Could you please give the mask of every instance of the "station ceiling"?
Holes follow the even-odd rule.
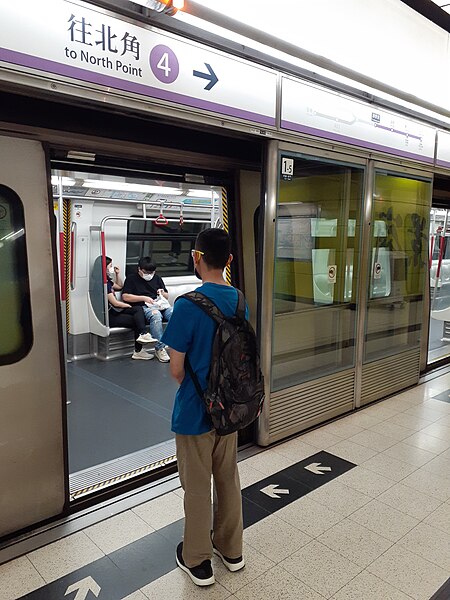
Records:
[[[406,4],[425,17],[450,33],[450,0],[401,0]]]

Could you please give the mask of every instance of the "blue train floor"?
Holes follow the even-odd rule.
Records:
[[[68,420],[69,466],[71,474],[88,468],[132,453],[173,438],[170,430],[171,410],[177,385],[170,376],[169,365],[161,363],[155,359],[151,361],[133,361],[129,356],[108,362],[91,359],[70,363],[67,368],[68,390]]]

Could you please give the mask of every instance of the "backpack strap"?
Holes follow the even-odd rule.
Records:
[[[198,306],[218,324],[222,323],[225,319],[224,315],[213,301],[208,297],[202,293],[197,291],[192,291],[178,297],[177,300],[180,298],[185,298]],[[241,319],[245,321],[246,303],[244,295],[239,289],[235,288],[238,295],[238,300],[235,315]]]
[[[199,396],[203,401],[204,398],[204,393],[200,385],[199,379],[194,371],[190,362],[187,354],[186,353],[184,364],[185,368],[189,374],[193,382],[197,392]]]
[[[240,290],[236,288],[238,295],[238,302],[235,315],[236,314],[240,319],[245,320],[245,314],[246,304],[244,295]]]
[[[217,306],[205,295],[200,292],[192,291],[178,297],[175,302],[181,298],[185,298],[200,308],[211,318],[218,324],[222,323],[225,319],[223,314]],[[202,400],[204,400],[204,392],[201,387],[199,380],[191,364],[187,353],[186,352],[185,357],[184,365],[192,380],[196,389],[197,393]]]
[[[220,310],[215,303],[202,293],[197,291],[192,291],[178,297],[177,301],[181,298],[187,299],[200,308],[211,318],[218,324],[221,324],[225,319],[224,315]]]

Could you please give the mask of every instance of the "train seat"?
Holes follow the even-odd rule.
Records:
[[[131,356],[134,350],[134,335],[131,329],[123,327],[106,327],[107,335],[103,337],[95,336],[95,356],[100,360],[109,360],[126,356]],[[172,306],[177,297],[194,289],[200,284],[194,275],[181,278],[165,279],[166,285],[169,292],[169,300]],[[154,346],[151,344],[144,346],[147,351],[153,352]],[[120,300],[121,296],[119,291],[117,295]],[[164,328],[167,323],[163,323]]]
[[[109,360],[122,357],[127,355],[131,356],[134,350],[134,335],[133,330],[123,327],[112,327],[108,329],[108,335],[105,337],[96,336],[97,347],[95,353],[97,358],[101,360]]]

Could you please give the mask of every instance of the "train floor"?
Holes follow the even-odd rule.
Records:
[[[444,327],[444,322],[436,319],[430,318],[429,340],[428,353],[428,362],[431,363],[446,357],[450,354],[450,342],[443,341]]]
[[[173,438],[170,428],[172,408],[177,385],[170,375],[168,363],[161,363],[156,359],[149,361],[134,361],[129,356],[107,362],[95,358],[67,363],[68,407],[69,471],[75,473],[117,459]]]
[[[450,592],[450,373],[245,459],[239,463],[244,507],[244,554],[247,566],[241,571],[231,574],[214,555],[213,562],[216,584],[200,591],[175,564],[175,548],[183,533],[183,491],[175,486],[170,492],[106,519],[0,566],[0,600],[26,598],[30,600],[97,597],[101,600],[188,600],[202,597],[206,600],[431,600],[449,600]],[[271,497],[265,493],[272,484],[281,492]]]

